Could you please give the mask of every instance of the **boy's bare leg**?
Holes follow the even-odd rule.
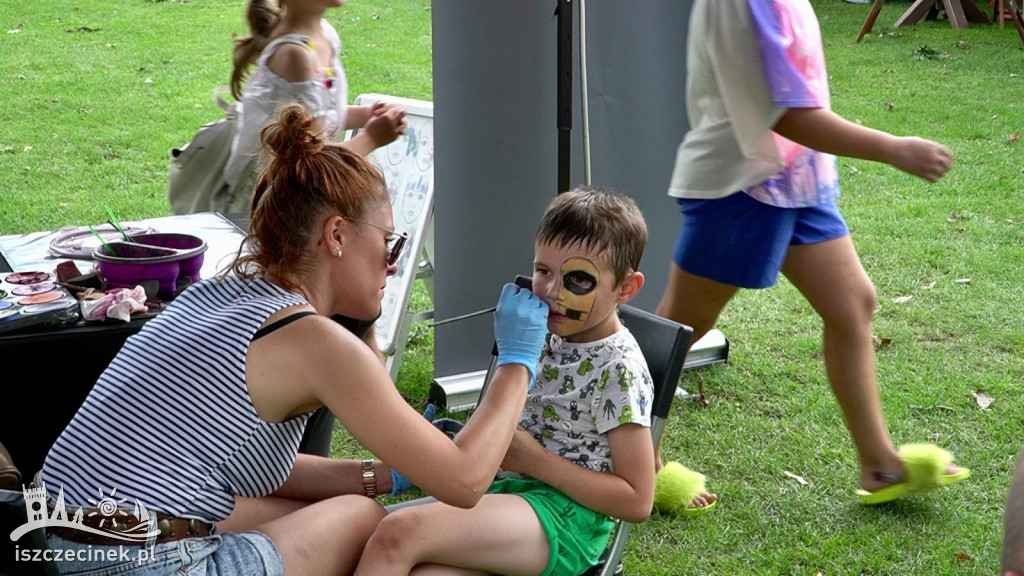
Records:
[[[537,516],[527,501],[517,495],[493,494],[484,496],[473,509],[460,509],[437,502],[398,509],[384,518],[364,549],[355,576],[381,576],[395,574],[410,574],[415,566],[424,564],[422,573],[437,574],[472,574],[476,571],[514,575],[541,574],[547,566],[550,548],[544,531]],[[447,570],[447,566],[460,566],[467,570]]]
[[[875,289],[860,263],[850,236],[846,235],[832,240],[790,247],[782,268],[783,273],[805,297],[823,320],[823,345],[826,370],[832,390],[842,411],[860,461],[862,488],[871,492],[886,484],[875,476],[876,472],[903,473],[902,463],[890,439],[882,413],[876,378],[874,345],[872,338],[872,321],[876,304]],[[953,473],[959,468],[950,465],[946,473]]]
[[[386,514],[383,508],[375,501],[360,495],[346,495],[315,502],[285,516],[261,525],[256,528],[271,538],[280,551],[286,574],[301,574],[307,576],[331,576],[351,573],[359,559],[362,549],[379,522]]]

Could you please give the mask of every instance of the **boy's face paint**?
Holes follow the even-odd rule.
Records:
[[[618,304],[619,287],[615,285],[614,274],[604,262],[604,256],[588,248],[573,244],[568,246],[542,243],[535,245],[533,281],[533,291],[549,305],[548,331],[572,342],[591,342],[608,337],[621,327],[616,312]]]
[[[596,291],[600,278],[600,272],[595,264],[586,258],[576,257],[567,260],[563,263],[560,270],[561,278],[561,286],[558,297],[553,307],[568,319],[579,323],[578,329],[582,329],[586,323],[595,303]]]

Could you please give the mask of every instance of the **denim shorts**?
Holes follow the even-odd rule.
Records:
[[[189,538],[162,543],[148,549],[141,545],[103,546],[73,542],[52,534],[47,536],[51,557],[55,559],[62,575],[87,574],[91,576],[164,576],[181,573],[191,576],[236,576],[251,575],[284,576],[283,561],[275,544],[266,534],[255,531],[241,533],[223,533],[201,538]]]
[[[729,285],[745,288],[765,288],[775,284],[788,250],[789,246],[815,243],[845,236],[850,232],[834,200],[821,205],[802,208],[781,208],[762,203],[742,192],[715,199],[678,199],[683,217],[672,260],[684,271]]]

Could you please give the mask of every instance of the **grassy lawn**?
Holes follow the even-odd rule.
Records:
[[[924,497],[869,509],[853,499],[858,476],[855,455],[823,372],[819,318],[787,281],[769,290],[740,292],[718,324],[731,341],[729,363],[685,373],[681,385],[689,390],[705,387],[708,404],[677,402],[665,436],[665,455],[705,473],[722,500],[715,512],[696,518],[655,517],[635,527],[625,556],[628,574],[996,574],[1006,489],[1024,434],[1024,321],[1018,309],[1024,298],[1024,212],[1021,96],[1024,92],[1024,52],[1015,28],[982,23],[955,30],[943,18],[892,29],[908,2],[887,1],[871,34],[854,42],[870,6],[835,0],[812,0],[822,26],[836,112],[887,132],[938,139],[954,151],[956,166],[935,185],[873,162],[840,159],[841,205],[862,259],[877,288],[878,375],[885,414],[895,443],[937,442],[973,471],[971,480]],[[0,15],[0,235],[104,222],[107,204],[124,220],[170,215],[166,185],[169,148],[185,143],[200,125],[221,115],[210,96],[213,87],[229,81],[231,33],[245,34],[241,1],[57,0],[3,5]],[[428,100],[432,99],[430,0],[353,0],[328,14],[341,35],[351,95],[375,92]],[[397,385],[414,403],[425,399],[432,375],[432,334],[426,325],[414,326]],[[339,428],[333,453],[348,456],[362,450]],[[412,306],[429,309],[429,293],[420,285]],[[995,399],[986,409],[978,401],[984,395]]]

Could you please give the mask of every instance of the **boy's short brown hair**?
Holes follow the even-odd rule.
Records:
[[[582,186],[558,195],[549,204],[540,222],[535,240],[539,243],[566,246],[577,244],[582,248],[593,250],[604,255],[615,277],[616,285],[620,284],[630,272],[638,271],[648,235],[646,223],[641,211],[633,199],[619,192],[599,186]]]

